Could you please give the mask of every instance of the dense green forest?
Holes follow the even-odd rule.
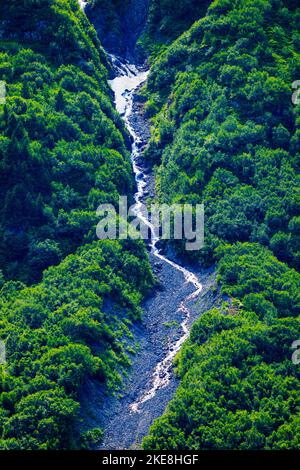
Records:
[[[0,278],[0,338],[6,345],[6,364],[0,366],[0,449],[66,449],[92,446],[102,436],[99,428],[82,435],[79,417],[79,397],[85,383],[92,379],[107,393],[112,393],[121,385],[121,376],[129,366],[135,343],[131,337],[130,326],[141,317],[140,302],[154,283],[144,244],[128,240],[121,243],[112,241],[95,242],[96,209],[99,204],[117,202],[120,194],[132,197],[134,184],[129,155],[129,140],[121,119],[114,109],[111,92],[107,83],[109,72],[105,55],[95,32],[75,0],[30,0],[5,2],[1,0],[0,35],[0,79],[6,82],[7,95],[5,104],[0,105],[0,168],[1,188],[0,230],[1,234],[0,263],[3,273]]]
[[[78,395],[87,379],[97,380],[98,387],[105,387],[111,393],[121,385],[121,372],[130,365],[129,353],[133,354],[130,325],[140,318],[140,301],[152,285],[152,276],[142,245],[128,241],[121,246],[119,242],[109,240],[92,244],[80,249],[77,253],[66,258],[59,266],[49,268],[45,273],[42,282],[36,286],[27,288],[19,282],[11,281],[5,283],[1,291],[1,312],[0,317],[1,337],[6,340],[7,366],[1,366],[0,397],[0,426],[2,433],[0,440],[0,449],[68,449],[90,444],[91,431],[85,436],[80,436],[78,418],[79,406]]]
[[[205,253],[200,253],[210,264],[215,248],[223,244],[244,241],[258,242],[270,247],[277,257],[295,267],[299,267],[299,187],[297,177],[299,166],[299,106],[293,106],[291,99],[293,82],[300,73],[299,32],[299,11],[288,10],[284,4],[289,2],[273,1],[241,2],[234,8],[235,2],[215,2],[209,10],[209,15],[198,22],[155,61],[148,82],[148,94],[147,113],[153,120],[153,136],[146,156],[159,166],[157,174],[157,185],[161,198],[168,202],[192,201],[205,203],[206,213],[207,244]]]
[[[123,125],[113,106],[107,82],[108,73],[105,56],[94,30],[80,10],[76,1],[43,1],[3,2],[4,15],[10,21],[3,21],[0,27],[2,31],[0,75],[7,84],[7,101],[0,111],[1,138],[0,143],[0,175],[1,181],[0,200],[1,204],[0,219],[1,242],[0,247],[0,263],[7,278],[31,282],[39,279],[43,270],[49,266],[57,263],[81,244],[94,239],[95,211],[99,204],[107,202],[116,202],[120,194],[133,195],[133,180],[128,152],[125,146]]]
[[[169,202],[204,202],[206,215],[206,247],[195,258],[210,265],[215,260],[222,291],[229,297],[222,310],[207,312],[193,327],[190,339],[177,358],[177,369],[182,383],[163,417],[156,421],[143,445],[149,449],[300,449],[299,366],[292,364],[292,343],[299,338],[299,259],[300,254],[299,179],[299,138],[300,108],[291,104],[292,84],[300,75],[300,10],[296,1],[267,0],[215,0],[209,8],[206,16],[198,21],[154,60],[146,91],[148,116],[152,119],[152,139],[146,155],[157,167],[157,189],[160,199]]]

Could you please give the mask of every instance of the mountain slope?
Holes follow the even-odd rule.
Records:
[[[275,0],[239,1],[215,0],[209,8],[206,17],[197,22],[154,61],[145,94],[148,100],[147,111],[153,122],[152,138],[146,156],[157,165],[157,189],[161,200],[168,202],[204,202],[206,218],[206,247],[194,255],[193,259],[208,264],[216,261],[222,290],[230,299],[221,311],[207,313],[193,328],[190,340],[179,355],[178,362],[181,385],[163,417],[156,422],[144,444],[146,449],[226,449],[299,448],[299,367],[292,363],[292,344],[299,336],[299,270],[300,233],[299,224],[299,107],[292,104],[292,84],[300,75],[299,9],[296,2]],[[177,245],[177,251],[185,256],[181,245]]]
[[[6,277],[31,282],[39,279],[42,271],[50,265],[56,264],[79,245],[94,239],[95,212],[99,204],[106,202],[117,202],[119,194],[132,195],[134,182],[126,144],[128,138],[120,118],[114,109],[107,81],[108,75],[106,59],[95,32],[75,1],[44,0],[40,2],[5,2],[0,28],[1,34],[1,79],[6,81],[7,97],[5,106],[1,106],[0,115],[1,138],[0,147],[1,202],[0,221],[1,238],[0,251],[0,261]]]

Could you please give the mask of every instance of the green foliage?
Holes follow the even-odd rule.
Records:
[[[83,243],[94,239],[93,228],[96,224],[95,212],[99,204],[106,202],[117,202],[119,194],[133,194],[133,181],[128,153],[124,142],[125,134],[122,123],[111,102],[107,81],[106,59],[94,31],[75,1],[44,1],[38,2],[11,2],[4,7],[6,22],[0,24],[3,29],[0,58],[0,79],[7,81],[7,100],[0,110],[0,175],[2,183],[0,193],[1,210],[0,215],[0,261],[6,277],[30,282],[39,280],[43,269],[57,263]],[[10,36],[16,40],[12,48]]]
[[[262,319],[269,320],[274,317],[300,316],[300,276],[298,272],[279,261],[265,248],[258,244],[251,244],[247,243],[228,246],[219,250],[219,255],[222,256],[218,266],[219,279],[222,284],[222,288],[223,292],[231,297],[242,299],[248,310],[252,310]]]
[[[299,130],[298,107],[291,104],[292,83],[300,73],[299,35],[298,30],[299,10],[288,10],[284,2],[279,0],[250,2],[216,2],[210,6],[207,16],[196,23],[155,60],[148,80],[146,109],[153,122],[153,133],[146,156],[159,166],[157,173],[157,188],[161,199],[167,201],[204,202],[206,214],[206,247],[199,256],[209,264],[217,246],[240,241],[258,242],[269,247],[280,260],[299,269],[299,234],[295,224],[299,213]]]
[[[93,430],[87,431],[83,437],[84,443],[87,449],[96,448],[100,445],[103,438],[103,430],[102,430],[98,428],[94,428]]]
[[[91,17],[91,21],[95,24],[101,23],[101,33],[102,37],[101,39],[105,45],[105,47],[109,46],[114,43],[115,48],[117,44],[121,48],[121,44],[124,26],[124,17],[129,8],[132,8],[130,0],[91,0],[87,13]],[[128,36],[133,31],[127,31]]]
[[[81,443],[78,426],[79,395],[88,379],[96,380],[99,386],[114,391],[121,383],[121,373],[128,365],[127,348],[131,335],[129,325],[140,317],[140,301],[152,285],[153,279],[142,243],[137,242],[134,254],[131,245],[126,242],[122,245],[116,241],[99,242],[80,249],[76,255],[70,255],[57,267],[51,267],[44,274],[42,283],[34,287],[11,291],[10,283],[5,284],[1,292],[1,308],[0,313],[1,337],[5,340],[7,364],[3,368],[3,374],[0,389],[1,429],[0,448],[5,449],[66,449],[78,447]],[[92,435],[88,436],[89,443]]]
[[[177,371],[182,382],[164,415],[155,422],[143,444],[144,449],[170,450],[229,449],[299,449],[299,386],[300,368],[292,363],[292,342],[299,339],[299,226],[299,107],[291,104],[292,84],[300,75],[299,10],[297,3],[280,0],[234,1],[214,0],[205,16],[161,53],[153,63],[147,87],[148,103],[145,111],[152,120],[153,130],[147,157],[157,165],[157,189],[161,201],[204,202],[206,217],[206,247],[193,258],[208,264],[216,263],[219,282],[226,302],[222,309],[208,312],[193,326],[190,338],[176,359]]]

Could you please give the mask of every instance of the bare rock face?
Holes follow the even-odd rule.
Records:
[[[104,48],[109,52],[120,56],[129,60],[136,60],[136,43],[138,38],[146,24],[149,8],[150,0],[96,0],[86,7],[86,13],[96,30]]]

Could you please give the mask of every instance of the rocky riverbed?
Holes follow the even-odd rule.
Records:
[[[133,359],[133,363],[128,378],[125,379],[122,398],[110,398],[106,400],[99,416],[102,425],[105,430],[104,440],[101,446],[102,449],[126,449],[139,447],[142,439],[147,433],[153,421],[163,413],[168,403],[171,399],[178,385],[173,373],[168,385],[158,390],[153,398],[143,403],[137,412],[132,412],[130,406],[151,388],[153,372],[157,363],[161,361],[168,353],[169,347],[182,334],[180,325],[184,314],[177,309],[180,304],[194,290],[192,285],[185,283],[182,275],[166,263],[159,263],[152,258],[153,267],[157,274],[160,283],[158,289],[154,292],[152,297],[145,302],[143,320],[140,325],[135,327],[134,335],[140,346],[139,351]],[[212,294],[215,283],[215,275],[210,271],[198,273],[203,285],[203,290],[198,300],[193,302],[188,306],[191,313],[190,325],[204,312],[216,304],[217,294]]]

